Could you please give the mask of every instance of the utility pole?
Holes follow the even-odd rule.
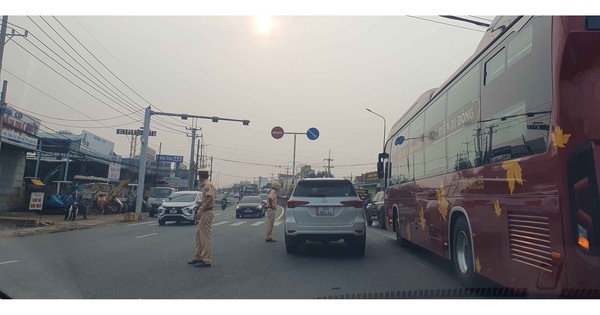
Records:
[[[213,158],[211,155],[210,162],[210,181],[212,182],[213,165]]]
[[[327,173],[327,177],[332,177],[331,172],[331,168],[333,168],[333,166],[331,166],[331,161],[332,163],[333,159],[331,159],[331,150],[329,150],[329,158],[324,160],[328,161],[328,165],[327,167],[328,171]]]
[[[156,180],[158,176],[159,170],[159,160],[157,156],[155,163],[156,161],[156,173],[155,173],[153,186],[156,186]],[[160,142],[159,145],[159,153],[158,155],[160,158],[162,146],[162,142]]]
[[[0,154],[1,152],[2,138],[3,128],[3,124],[5,108],[6,107],[5,102],[7,87],[8,82],[5,79],[3,82],[2,89],[0,97]],[[1,62],[1,57],[0,60]]]
[[[3,81],[3,88],[1,93],[0,102],[0,153],[1,151],[3,126],[3,122],[5,109],[5,103],[6,93],[7,81]],[[8,16],[3,16],[2,22],[0,30],[0,71],[2,68],[2,64],[4,49],[7,28]]]
[[[201,128],[197,128],[191,127],[193,128],[186,128],[186,130],[191,130],[192,134],[191,135],[192,140],[191,142],[190,161],[188,181],[188,190],[194,190],[195,185],[196,171],[197,165],[195,165],[194,159],[194,155],[196,139],[197,135],[196,132],[201,130]]]
[[[201,165],[199,157],[200,143],[200,139],[197,140],[196,157],[196,165],[199,165],[201,169],[202,167],[202,163]]]

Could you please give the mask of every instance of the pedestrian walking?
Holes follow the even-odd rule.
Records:
[[[273,181],[271,185],[271,189],[268,196],[267,203],[268,208],[266,236],[265,241],[268,242],[277,242],[273,239],[273,235],[272,235],[275,218],[277,207],[277,193],[281,186],[279,182]]]
[[[196,246],[194,259],[188,262],[188,264],[192,264],[196,267],[211,267],[212,245],[212,239],[211,235],[212,223],[214,216],[213,209],[215,205],[215,188],[213,184],[208,181],[209,173],[205,168],[198,171],[199,180],[201,183],[202,196],[201,203],[197,210],[197,214],[200,218],[196,234]]]

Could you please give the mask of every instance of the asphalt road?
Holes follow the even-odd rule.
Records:
[[[402,294],[442,289],[457,289],[462,287],[454,276],[450,264],[421,250],[400,248],[396,243],[393,232],[379,229],[376,224],[368,228],[366,253],[364,257],[355,257],[342,241],[325,245],[318,243],[308,243],[300,246],[298,254],[291,255],[286,253],[283,237],[283,209],[279,208],[274,234],[277,243],[265,243],[265,218],[251,218],[235,219],[234,202],[225,210],[216,210],[213,225],[213,265],[209,268],[195,268],[185,262],[193,258],[196,226],[171,223],[160,227],[155,219],[139,223],[126,223],[84,230],[0,240],[0,290],[14,298],[27,298],[190,299],[290,299],[398,297]]]

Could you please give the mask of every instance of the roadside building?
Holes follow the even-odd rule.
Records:
[[[0,211],[12,211],[23,206],[25,197],[25,189],[26,187],[24,179],[26,163],[26,157],[28,152],[34,152],[38,146],[38,140],[37,135],[41,122],[39,119],[23,113],[10,106],[6,106],[4,112],[1,116],[2,122],[2,128],[0,132]]]

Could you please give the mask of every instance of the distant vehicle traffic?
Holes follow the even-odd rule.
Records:
[[[236,208],[236,218],[241,218],[247,216],[251,216],[264,217],[266,208],[260,197],[261,196],[244,196],[240,201]]]
[[[239,196],[240,199],[246,196],[255,196],[259,195],[259,191],[257,185],[251,184],[252,185],[248,185],[244,186],[242,190],[240,191]]]
[[[379,228],[386,229],[385,216],[384,201],[385,193],[382,191],[380,191],[375,194],[375,196],[371,202],[367,204],[366,211],[365,209],[366,215],[367,223],[370,227],[375,219],[379,223]]]
[[[164,200],[172,194],[176,192],[176,188],[166,187],[153,187],[151,191],[150,197],[148,199],[148,211],[150,217],[154,217],[158,211],[158,209],[161,205]]]

